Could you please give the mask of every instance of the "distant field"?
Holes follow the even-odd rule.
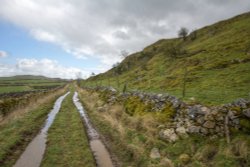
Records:
[[[0,77],[0,94],[3,93],[24,92],[22,91],[44,90],[64,85],[67,81],[59,79],[53,79],[44,77],[30,76],[15,76],[13,77]]]
[[[31,87],[27,86],[0,86],[0,93],[4,93],[17,92],[29,91],[32,90]]]

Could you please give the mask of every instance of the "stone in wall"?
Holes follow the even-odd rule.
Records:
[[[167,104],[168,105],[172,106],[176,113],[171,126],[164,130],[161,130],[159,134],[161,138],[170,142],[174,142],[175,141],[184,134],[193,133],[204,135],[217,136],[224,136],[224,129],[225,117],[228,116],[229,120],[228,126],[236,129],[240,129],[241,125],[241,119],[245,119],[245,120],[250,118],[250,101],[243,99],[238,99],[229,104],[225,104],[220,106],[216,106],[208,107],[200,104],[190,105],[183,102],[177,98],[168,94],[158,94],[138,92],[139,91],[133,92],[119,93],[115,89],[111,88],[99,88],[98,91],[105,93],[107,93],[108,103],[121,102],[132,96],[138,97],[145,105],[152,104],[152,108],[148,111],[157,112],[161,112]]]

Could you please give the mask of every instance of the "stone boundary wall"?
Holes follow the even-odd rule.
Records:
[[[149,112],[161,112],[165,106],[171,104],[171,106],[174,110],[175,114],[171,121],[166,122],[166,125],[162,125],[159,129],[160,129],[159,134],[161,139],[173,142],[181,138],[188,136],[188,134],[199,134],[204,136],[219,137],[227,136],[230,131],[241,131],[245,133],[250,133],[250,101],[242,98],[236,100],[231,103],[218,106],[209,107],[199,104],[187,104],[175,97],[167,94],[155,94],[139,92],[132,92],[120,93],[113,88],[99,87],[94,89],[88,88],[84,88],[99,92],[105,98],[107,103],[111,103],[122,102],[131,97],[138,97],[146,106],[148,103],[153,104]]]

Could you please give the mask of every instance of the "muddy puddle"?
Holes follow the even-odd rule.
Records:
[[[97,131],[95,130],[90,122],[88,117],[82,105],[79,101],[77,92],[75,92],[73,98],[74,103],[78,110],[81,116],[84,121],[87,131],[88,136],[90,141],[90,146],[96,161],[98,167],[113,167],[114,165],[112,163],[111,157],[109,153],[104,145],[100,139],[100,137]]]
[[[64,99],[70,92],[69,92],[64,95],[58,98],[55,103],[53,108],[49,114],[47,119],[45,125],[39,134],[31,141],[14,166],[15,167],[39,167],[43,157],[43,155],[45,151],[46,146],[46,142],[47,132],[54,120],[56,115],[59,111],[61,106],[61,104]]]

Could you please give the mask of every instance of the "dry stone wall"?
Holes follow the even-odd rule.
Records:
[[[99,92],[106,102],[112,104],[117,102],[122,103],[128,98],[135,97],[139,99],[144,105],[150,104],[151,108],[147,112],[162,112],[165,106],[170,104],[173,109],[175,113],[171,121],[167,120],[165,124],[159,127],[159,136],[164,140],[171,142],[173,142],[181,138],[187,137],[190,134],[197,134],[205,136],[216,137],[221,137],[225,136],[228,131],[242,131],[246,133],[250,133],[250,101],[245,99],[238,99],[233,102],[229,104],[222,105],[209,107],[199,104],[187,104],[175,97],[168,94],[154,94],[139,92],[135,92],[119,93],[113,88],[100,87],[93,90]]]

